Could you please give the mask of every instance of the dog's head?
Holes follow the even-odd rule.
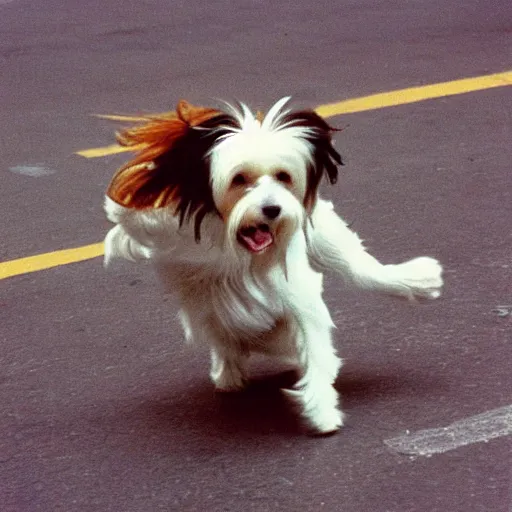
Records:
[[[118,134],[118,140],[123,145],[140,148],[139,154],[116,173],[107,191],[107,195],[116,202],[126,207],[140,209],[170,207],[181,223],[193,221],[196,239],[200,240],[200,225],[205,216],[209,214],[219,215],[226,225],[226,241],[234,248],[257,254],[265,252],[276,243],[286,243],[288,236],[302,225],[305,218],[314,206],[321,178],[325,175],[332,184],[336,182],[341,158],[332,145],[331,138],[333,129],[314,111],[291,111],[283,108],[289,98],[284,98],[273,106],[265,116],[255,115],[243,103],[237,109],[228,105],[225,111],[192,106],[183,101],[178,104],[177,111],[163,116],[148,118],[146,123]]]

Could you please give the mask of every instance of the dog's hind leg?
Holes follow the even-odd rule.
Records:
[[[211,362],[210,377],[215,385],[217,391],[224,392],[238,391],[244,388],[247,380],[246,371],[246,361],[248,357],[237,343],[228,343],[226,340],[220,341],[222,337],[207,321],[196,326],[192,320],[201,316],[196,312],[188,312],[184,308],[179,311],[178,316],[182,325],[186,341],[210,346]]]
[[[226,351],[213,346],[211,349],[211,365],[210,376],[218,392],[232,392],[242,390],[247,383],[246,366],[247,355],[235,350]]]

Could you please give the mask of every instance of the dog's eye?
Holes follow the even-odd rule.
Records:
[[[292,180],[290,174],[284,171],[279,171],[275,176],[277,180],[283,183],[287,184],[291,183]]]
[[[242,173],[237,173],[233,178],[231,184],[233,186],[239,186],[244,185],[247,183],[247,179],[246,178]]]

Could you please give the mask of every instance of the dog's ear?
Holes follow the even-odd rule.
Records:
[[[121,145],[140,150],[135,158],[119,169],[112,179],[106,193],[115,202],[129,208],[141,209],[171,206],[179,217],[180,225],[185,221],[195,216],[195,233],[198,240],[200,224],[206,214],[215,210],[210,184],[209,164],[207,154],[217,139],[226,132],[225,127],[233,126],[234,120],[226,114],[218,110],[194,106],[182,100],[178,105],[177,110],[164,115],[149,117],[142,125],[127,129],[117,134],[117,139]]]
[[[306,207],[309,209],[314,205],[321,180],[324,174],[331,184],[336,184],[338,177],[338,165],[344,165],[340,155],[333,146],[332,141],[332,134],[336,131],[342,131],[332,127],[320,116],[315,112],[311,110],[305,110],[303,111],[293,111],[286,114],[283,118],[282,123],[287,126],[298,126],[306,128],[304,139],[310,143],[313,147],[312,162],[308,169],[308,181],[305,202]]]

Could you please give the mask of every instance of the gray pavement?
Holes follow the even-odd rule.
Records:
[[[97,259],[0,281],[0,511],[5,512],[128,512],[177,511],[510,512],[512,508],[511,439],[506,436],[429,456],[400,454],[384,442],[409,432],[439,427],[511,404],[512,314],[500,316],[497,305],[512,305],[512,113],[512,88],[502,88],[334,118],[330,122],[347,128],[336,137],[347,164],[336,188],[324,190],[378,258],[390,263],[423,254],[437,256],[446,267],[446,291],[439,301],[419,305],[347,291],[335,277],[328,278],[326,296],[337,324],[336,341],[346,364],[337,384],[349,420],[339,435],[320,439],[304,437],[277,390],[290,376],[259,365],[251,389],[239,396],[216,396],[207,377],[207,355],[183,345],[172,299],[164,299],[149,268],[121,264],[106,273]],[[367,94],[512,69],[511,4],[508,0],[462,0],[399,2],[373,0],[329,2],[281,1],[199,2],[59,0],[0,1],[0,47],[1,261],[101,241],[108,227],[102,212],[102,194],[113,172],[126,156],[86,159],[73,154],[77,150],[110,144],[115,126],[90,114],[151,112],[171,109],[181,96],[199,104],[215,98],[241,99],[263,110],[281,96],[292,94],[298,106],[312,106]],[[19,173],[18,169],[32,166],[48,170],[37,177]]]

